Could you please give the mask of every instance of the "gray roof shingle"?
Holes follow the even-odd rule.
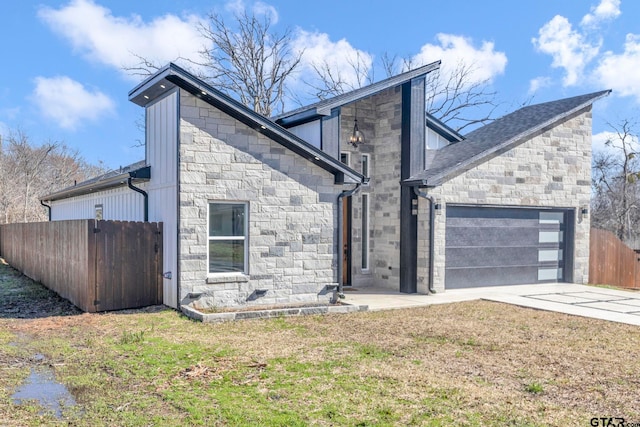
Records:
[[[589,106],[599,99],[609,94],[611,89],[578,96],[524,107],[500,118],[467,134],[464,141],[454,143],[437,151],[428,169],[416,174],[403,182],[408,185],[437,186],[457,175],[493,158],[516,145],[523,142],[537,132],[544,130],[571,115]]]

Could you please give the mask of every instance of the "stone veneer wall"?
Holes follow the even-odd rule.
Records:
[[[358,101],[356,106],[351,104],[341,108],[341,152],[349,152],[351,157],[351,166],[361,172],[361,154],[366,153],[370,154],[370,185],[362,187],[360,192],[353,197],[352,234],[352,279],[354,285],[382,287],[399,290],[400,199],[401,135],[401,87],[396,87],[385,90],[369,98]],[[361,270],[362,244],[362,196],[363,192],[369,194],[370,211],[369,215],[370,235],[370,245],[369,270],[365,271]],[[358,125],[365,135],[367,142],[356,149],[346,142],[352,132],[357,105]]]
[[[418,224],[417,249],[418,253],[417,260],[417,292],[420,294],[429,294],[429,276],[431,249],[430,246],[430,202],[422,197],[418,197]]]
[[[551,129],[460,175],[429,191],[444,207],[435,218],[435,247],[434,286],[437,291],[444,291],[446,203],[483,204],[501,206],[533,206],[574,208],[578,210],[582,206],[589,206],[591,186],[591,142],[592,128],[591,111],[589,107]],[[581,219],[577,211],[575,228],[574,283],[587,283],[588,277],[590,219]],[[421,217],[429,218],[424,207],[420,213]],[[428,201],[420,200],[421,206],[428,206]]]
[[[185,297],[190,292],[204,294],[193,303],[203,307],[326,301],[333,295],[326,291],[326,285],[335,284],[337,262],[335,249],[337,222],[336,198],[343,188],[334,184],[333,175],[188,93],[180,91],[180,181],[179,266],[182,304],[192,302]],[[249,248],[248,275],[208,274],[207,258],[208,244],[208,205],[209,201],[240,201],[249,203],[249,223],[248,240]],[[253,300],[255,289],[268,289],[264,297]]]

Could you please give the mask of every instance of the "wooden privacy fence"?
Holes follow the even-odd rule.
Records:
[[[70,301],[84,311],[91,312],[141,307],[162,303],[162,223],[123,222],[117,221],[97,221],[92,219],[0,225],[0,255],[12,266]]]
[[[594,284],[605,284],[629,288],[640,288],[640,255],[626,245],[612,233],[604,230],[596,229],[591,229],[590,234],[590,254],[589,283]]]

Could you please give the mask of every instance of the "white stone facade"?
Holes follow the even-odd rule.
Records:
[[[326,286],[336,284],[337,196],[344,188],[333,183],[335,176],[192,95],[181,90],[180,102],[179,257],[181,301],[204,307],[327,301],[333,296]],[[248,206],[248,234],[249,256],[247,274],[208,273],[208,203],[216,201],[246,202]],[[267,290],[265,296],[254,299],[256,289]],[[202,295],[193,301],[188,298],[189,293]]]
[[[435,197],[442,208],[435,217],[434,272],[434,287],[436,291],[445,291],[445,244],[446,204],[474,204],[500,206],[554,207],[576,209],[575,240],[573,282],[578,283],[587,283],[588,277],[590,223],[588,217],[583,219],[579,214],[580,207],[589,207],[591,186],[591,107],[513,148],[447,181],[440,186],[428,189],[428,193]],[[428,201],[421,199],[419,213],[421,219],[428,219]],[[428,230],[419,231],[420,247],[427,248]],[[419,277],[428,274],[428,267],[420,265]],[[426,257],[419,256],[422,263]]]
[[[381,92],[373,96],[342,108],[341,113],[341,141],[347,141],[353,129],[353,121],[357,112],[359,128],[365,133],[366,143],[355,148],[343,142],[340,150],[350,153],[351,165],[355,170],[360,171],[362,154],[369,154],[370,184],[362,187],[359,194],[353,197],[352,281],[355,286],[372,286],[399,290],[400,256],[399,249],[400,235],[401,111],[401,88],[395,87]],[[361,194],[369,194],[370,211],[369,213],[370,239],[369,270],[363,271],[361,267],[362,248],[361,211],[362,201]]]

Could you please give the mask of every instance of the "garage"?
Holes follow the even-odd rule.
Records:
[[[454,289],[476,287],[572,281],[573,228],[568,225],[573,224],[574,214],[573,209],[553,209],[448,205],[446,210],[445,275],[445,289]]]

